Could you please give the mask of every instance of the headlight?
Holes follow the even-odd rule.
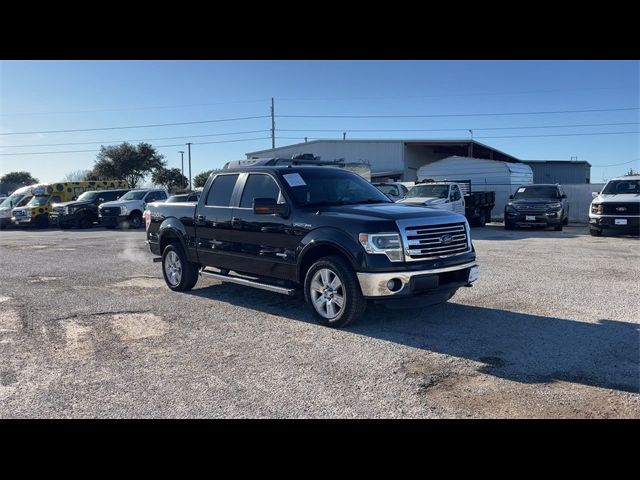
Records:
[[[126,206],[121,206],[120,209],[120,214],[122,215],[126,215],[128,214],[128,210]]]
[[[601,204],[592,204],[591,207],[591,212],[595,214],[603,214],[603,205]]]
[[[559,203],[550,203],[552,204],[548,204],[547,207],[549,209],[559,209],[561,208],[561,204]]]
[[[374,254],[385,254],[391,262],[399,262],[404,261],[404,257],[401,244],[400,235],[396,233],[381,233],[375,234],[361,233],[359,236],[359,241],[367,253]]]

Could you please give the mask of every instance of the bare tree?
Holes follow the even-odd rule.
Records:
[[[90,169],[79,169],[81,170],[76,170],[68,173],[63,177],[62,181],[68,181],[73,182],[78,181],[84,181],[89,180],[92,172]]]

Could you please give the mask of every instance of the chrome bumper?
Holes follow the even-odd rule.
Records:
[[[475,260],[464,264],[448,267],[427,270],[373,273],[357,273],[358,280],[364,297],[390,297],[407,293],[407,289],[413,277],[417,276],[443,273],[467,269],[478,266]],[[387,283],[393,279],[398,279],[402,283],[402,287],[396,291],[392,291],[387,288]]]

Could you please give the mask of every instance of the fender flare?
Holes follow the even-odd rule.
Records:
[[[177,237],[186,254],[189,255],[189,251],[187,247],[188,241],[188,236],[185,228],[181,221],[174,217],[169,217],[162,222],[158,230],[158,245],[162,245],[162,241],[164,236],[169,234]]]

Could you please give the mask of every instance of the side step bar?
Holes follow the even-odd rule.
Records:
[[[223,281],[256,288],[291,296],[297,293],[295,289],[278,286],[259,282],[239,277],[216,273],[202,269],[199,271],[199,275],[216,279]]]

